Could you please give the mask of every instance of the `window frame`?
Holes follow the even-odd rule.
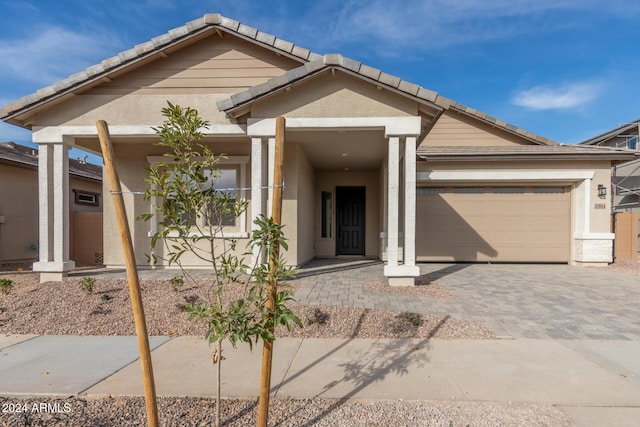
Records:
[[[100,206],[100,194],[96,192],[87,191],[79,189],[73,189],[74,195],[74,203],[78,205],[91,206]],[[84,201],[80,200],[80,196],[90,196],[94,198],[93,202]]]
[[[320,238],[323,239],[329,240],[333,239],[333,227],[334,205],[334,195],[332,190],[321,190],[320,193],[320,222],[321,220],[320,229]],[[328,205],[324,204],[328,201]],[[328,213],[326,208],[328,207]]]
[[[247,166],[249,162],[249,156],[229,156],[219,161],[219,169],[224,170],[230,170],[235,169],[236,173],[236,182],[237,186],[236,195],[236,199],[247,201],[246,176]],[[221,232],[214,234],[214,238],[230,239],[243,238],[248,238],[249,234],[247,224],[247,213],[245,209],[237,218],[235,226],[227,225],[223,226]],[[160,163],[172,163],[170,159],[165,156],[147,156],[148,164],[153,167]],[[158,215],[154,214],[150,222],[150,230],[147,236],[151,237],[158,232],[159,222]],[[150,196],[150,203],[151,212],[157,212],[156,208],[161,202],[157,196]],[[203,236],[205,234],[198,231],[191,231],[188,236]],[[176,232],[170,232],[167,237],[179,237]],[[154,186],[151,187],[155,190]]]

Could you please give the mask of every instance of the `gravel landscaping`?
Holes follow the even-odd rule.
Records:
[[[493,427],[498,426],[540,426],[557,427],[572,426],[571,422],[560,410],[544,405],[477,402],[364,401],[348,400],[300,400],[271,400],[269,425],[287,427],[325,426],[329,427],[344,426],[399,426],[457,426]],[[145,401],[141,397],[126,398],[113,398],[91,399],[74,398],[66,399],[14,399],[0,398],[0,405],[20,405],[28,411],[0,415],[0,426],[126,426],[146,425]],[[208,427],[213,425],[215,401],[211,399],[188,398],[159,398],[160,424],[164,426],[195,426]],[[221,425],[242,427],[256,424],[257,404],[256,400],[224,400],[221,406]],[[51,409],[58,409],[57,413],[31,412],[34,406],[38,408],[45,402],[51,404]]]
[[[62,282],[38,283],[38,274],[26,273],[4,274],[0,277],[12,280],[14,288],[6,295],[0,295],[0,333],[11,334],[80,335],[135,335],[127,282],[123,279],[96,279],[91,293],[82,289],[83,283],[80,279],[67,279]],[[280,328],[276,335],[281,337],[336,338],[420,338],[455,339],[480,339],[493,338],[493,334],[479,322],[460,319],[418,315],[411,313],[338,306],[311,305],[291,303],[290,307],[301,319],[305,327],[290,332]],[[181,336],[204,336],[204,328],[189,321],[183,309],[185,304],[202,301],[212,283],[204,281],[194,285],[186,281],[176,292],[167,280],[150,280],[141,282],[148,331],[150,335]],[[241,295],[244,287],[240,285],[229,286],[224,294],[225,300],[230,302]],[[425,295],[440,294],[447,298],[445,291],[437,287],[420,287],[414,288]]]

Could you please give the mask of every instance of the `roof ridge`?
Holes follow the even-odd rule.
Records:
[[[0,108],[0,118],[3,119],[22,110],[47,99],[64,93],[85,83],[104,76],[110,72],[132,63],[183,39],[196,34],[209,27],[216,27],[244,38],[249,39],[297,58],[305,62],[317,59],[321,56],[307,49],[280,38],[219,14],[207,14],[197,19],[190,21],[179,27],[171,29],[167,32],[119,53],[98,63],[84,69],[52,84],[14,101],[8,103]]]

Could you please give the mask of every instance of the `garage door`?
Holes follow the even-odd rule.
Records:
[[[568,187],[533,186],[523,187],[475,186],[477,187],[464,187],[418,188],[417,195],[416,240],[416,253],[418,261],[513,262],[568,262],[570,254],[570,193]]]

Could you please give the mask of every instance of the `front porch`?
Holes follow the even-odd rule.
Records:
[[[420,270],[415,264],[415,238],[403,239],[403,235],[415,237],[416,142],[421,130],[421,116],[409,117],[323,118],[308,119],[292,118],[287,120],[285,143],[285,182],[283,218],[290,244],[288,262],[294,265],[300,265],[316,257],[356,255],[387,260],[384,272],[391,285],[412,285]],[[69,238],[68,186],[64,180],[68,166],[67,151],[73,145],[95,152],[96,130],[91,126],[73,127],[43,128],[34,133],[34,140],[40,144],[40,260],[34,264],[34,271],[40,272],[42,281],[60,280],[76,266],[69,255]],[[243,194],[250,202],[250,209],[235,234],[245,240],[256,216],[263,214],[270,215],[275,135],[275,119],[248,119],[247,125],[217,125],[205,130],[205,137],[213,144],[229,145],[231,140],[238,151],[232,159],[240,164],[237,168],[237,186],[244,187],[245,179],[251,188]],[[150,128],[145,126],[116,126],[109,127],[114,143],[135,147],[122,164],[136,169],[121,173],[129,180],[122,185],[133,192],[127,196],[130,224],[147,207],[135,192],[145,188],[143,169],[160,154],[150,142]],[[339,249],[344,224],[336,217],[352,200],[351,193],[342,190],[355,187],[362,189],[363,218],[361,247],[353,253]],[[149,230],[134,229],[138,265],[143,268]],[[105,248],[105,263],[110,266],[118,266],[116,253],[120,244],[113,239]],[[105,235],[116,230],[109,221],[110,197],[105,197]],[[246,152],[246,168],[238,155]]]
[[[282,221],[287,227],[287,234],[291,242],[290,251],[294,251],[293,263],[300,265],[316,257],[358,256],[385,260],[384,274],[389,284],[399,286],[413,285],[419,270],[415,263],[416,161],[416,146],[421,127],[421,117],[373,117],[375,118],[307,119],[292,118],[286,120],[284,216]],[[275,119],[248,119],[247,132],[252,138],[251,182],[252,218],[269,211],[271,195],[271,184]]]

